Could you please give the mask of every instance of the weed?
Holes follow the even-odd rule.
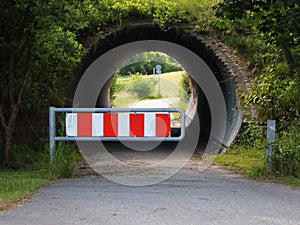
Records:
[[[56,154],[53,163],[50,167],[50,175],[55,177],[58,178],[64,178],[71,177],[73,174],[74,168],[74,164],[81,156],[78,150],[77,150],[72,146],[68,144],[61,142],[57,144]]]

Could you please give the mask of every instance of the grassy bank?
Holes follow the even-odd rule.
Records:
[[[0,211],[6,210],[27,199],[31,197],[34,192],[35,191],[42,186],[49,183],[51,179],[47,176],[48,172],[44,170],[21,170],[17,171],[13,170],[0,170]]]
[[[75,163],[82,157],[77,149],[73,145],[61,142],[56,145],[56,154],[55,159],[51,167],[49,165],[49,152],[46,147],[44,152],[34,159],[34,161],[31,165],[25,164],[20,161],[20,165],[26,165],[25,167],[21,167],[12,169],[6,169],[0,168],[0,211],[6,210],[11,208],[31,197],[37,189],[51,182],[60,178],[65,178],[72,177],[74,172],[75,167]],[[22,149],[25,151],[32,153],[33,149]]]
[[[262,181],[272,182],[276,183],[280,183],[291,186],[300,187],[300,179],[294,177],[277,175],[273,173],[266,170],[266,148],[261,144],[254,145],[257,147],[247,147],[240,145],[234,144],[226,153],[221,155],[217,155],[214,161],[215,163],[223,166],[228,169],[242,174],[250,178]]]

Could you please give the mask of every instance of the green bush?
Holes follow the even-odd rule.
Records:
[[[186,72],[184,72],[183,71],[182,76],[179,82],[179,87],[180,87],[179,91],[179,95],[180,99],[183,104],[188,104],[191,94],[191,90],[189,77],[188,76]]]
[[[10,166],[16,169],[24,169],[34,167],[36,162],[39,161],[39,156],[34,149],[30,148],[30,147],[23,144],[23,145],[18,144],[20,145],[15,144],[13,147],[11,154],[11,159],[12,163]]]
[[[300,104],[299,100],[300,92],[300,82],[299,78],[295,77],[288,77],[288,66],[284,63],[279,63],[276,65],[272,65],[265,69],[265,73],[255,78],[256,88],[252,90],[250,94],[244,96],[243,100],[246,105],[250,104],[254,104],[258,106],[257,108],[259,113],[260,119],[265,122],[268,119],[275,119],[280,125],[279,129],[284,129],[288,127],[291,121],[296,117],[300,115]]]
[[[171,27],[172,27],[172,25],[181,23],[187,21],[187,14],[184,10],[180,9],[180,8],[176,2],[174,2],[163,0],[157,0],[155,1],[154,2],[154,9],[153,16],[156,22],[160,25],[162,29],[166,29],[166,30]]]
[[[271,158],[272,172],[281,176],[291,176],[295,177],[300,178],[300,132],[299,134],[300,126],[300,119],[297,119],[292,122],[292,124],[288,130],[282,131],[279,135],[279,137],[273,146],[273,150]]]
[[[120,92],[124,87],[124,84],[120,82],[120,74],[118,70],[113,76],[111,80],[110,87],[110,100],[112,105],[114,106],[114,101],[116,98],[116,94]]]
[[[141,74],[137,73],[138,74],[132,74],[130,75],[130,79],[126,86],[126,90],[131,93],[134,94],[135,94],[140,98],[145,98],[152,95],[154,89],[154,85],[155,85],[157,81],[155,79],[149,78],[146,77]]]
[[[253,121],[246,124],[244,124],[235,141],[238,144],[242,146],[249,147],[253,147],[259,143],[263,142],[265,140],[266,134],[266,125],[262,123],[257,121]]]

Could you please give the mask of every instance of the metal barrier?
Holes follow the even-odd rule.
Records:
[[[181,141],[185,136],[185,114],[182,109],[174,108],[61,108],[49,107],[49,142],[50,164],[53,162],[55,154],[55,145],[56,141]],[[81,134],[77,135],[77,132],[68,131],[66,126],[66,136],[56,136],[56,113],[67,113],[66,118],[66,125],[68,122],[68,118],[71,119],[76,117],[76,121],[78,120],[75,114],[91,114],[88,118],[99,118],[98,114],[109,114],[122,113],[123,115],[130,112],[130,115],[141,115],[141,113],[145,113],[145,117],[144,119],[147,123],[147,118],[152,118],[146,115],[150,113],[170,113],[172,112],[176,112],[180,113],[180,122],[181,126],[180,131],[180,136],[176,137],[172,137],[171,134],[167,135],[161,134],[161,133],[156,136],[153,133],[149,132],[143,135],[130,134],[130,131],[124,134],[124,131],[119,137],[117,133],[112,135],[108,134],[104,134],[101,130],[97,132],[84,132]],[[83,123],[90,120],[84,120],[83,118]],[[170,128],[171,130],[171,124],[169,124]],[[123,120],[119,123],[122,124]],[[94,125],[89,125],[90,127]],[[105,130],[105,127],[102,129]]]

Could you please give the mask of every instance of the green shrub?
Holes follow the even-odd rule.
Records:
[[[191,90],[189,77],[188,76],[186,72],[184,72],[183,71],[182,76],[179,82],[179,87],[180,87],[179,91],[179,95],[180,99],[183,104],[188,104],[191,94]]]
[[[140,98],[145,98],[152,95],[154,89],[154,85],[155,85],[157,81],[155,79],[149,78],[138,73],[136,74],[132,74],[130,75],[130,79],[126,87],[126,90],[131,93],[134,94],[135,94]]]
[[[58,142],[56,145],[56,153],[53,161],[51,166],[50,164],[50,160],[49,149],[48,145],[46,146],[45,147],[43,152],[39,154],[39,156],[40,160],[36,162],[36,167],[38,168],[42,168],[48,171],[48,175],[51,179],[72,177],[74,170],[74,163],[81,157],[80,153],[73,145],[66,143],[62,142]]]
[[[262,143],[263,140],[265,140],[266,134],[266,125],[262,123],[257,121],[252,121],[254,122],[251,122],[244,124],[235,141],[238,144],[242,146],[249,147],[253,147],[257,145],[261,145],[257,143]]]
[[[24,169],[28,168],[35,167],[35,163],[40,160],[39,156],[34,149],[30,148],[30,147],[25,145],[15,144],[13,147],[11,154],[11,160],[12,162],[11,167],[15,168],[16,169]]]
[[[291,176],[295,177],[300,178],[300,132],[299,134],[300,126],[300,119],[296,119],[298,120],[294,120],[292,124],[288,130],[282,131],[279,135],[279,137],[273,146],[273,150],[271,158],[272,172],[281,176]]]
[[[255,78],[256,88],[252,90],[250,94],[244,96],[243,100],[246,105],[250,104],[254,104],[258,106],[257,108],[259,113],[260,119],[265,122],[268,119],[275,119],[280,125],[280,129],[284,129],[288,127],[291,121],[296,117],[300,115],[300,104],[299,100],[300,92],[300,82],[299,78],[295,77],[288,77],[288,66],[284,63],[279,63],[276,65],[272,65],[265,69],[265,73]]]
[[[167,29],[173,25],[187,21],[187,14],[184,10],[180,9],[180,8],[176,2],[174,2],[163,0],[157,0],[155,1],[154,2],[154,9],[153,16],[156,22],[160,25],[162,29]]]
[[[120,82],[120,74],[118,70],[113,76],[111,80],[110,87],[110,93],[109,91],[110,96],[110,100],[112,105],[114,106],[114,101],[116,98],[116,94],[120,92],[124,87],[124,84]]]

